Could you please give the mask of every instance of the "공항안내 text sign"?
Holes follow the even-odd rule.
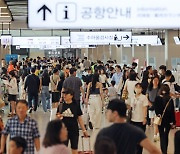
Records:
[[[52,0],[34,0],[28,0],[28,24],[30,28],[55,29],[60,29],[58,28],[67,29],[97,29],[126,28],[167,28],[167,29],[180,27],[180,9],[179,0],[117,0],[70,0]]]

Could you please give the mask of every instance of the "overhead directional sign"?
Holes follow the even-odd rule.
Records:
[[[57,46],[55,45],[60,45],[60,37],[13,37],[12,41],[12,45],[21,45],[19,46],[23,45],[21,46],[28,45],[34,45],[32,46],[37,45],[41,46],[44,45],[52,45]]]
[[[81,44],[98,45],[115,44],[131,43],[132,32],[121,32],[117,31],[115,32],[71,32],[70,35],[70,42],[73,44]]]
[[[100,29],[119,28],[180,28],[180,9],[179,0],[102,0],[52,0],[28,0],[28,23],[30,28],[45,28],[50,29],[54,28],[59,29],[59,28],[66,29],[76,29],[85,28],[89,29],[94,28]]]
[[[142,35],[140,36],[132,36],[132,44],[157,44],[158,42],[158,36],[156,35]]]
[[[44,5],[36,12],[40,13],[38,12],[43,12],[43,19],[45,22],[46,18],[46,11],[50,12],[51,14],[51,10],[45,5]]]

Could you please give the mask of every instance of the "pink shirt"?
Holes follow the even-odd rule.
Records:
[[[50,147],[44,148],[44,147],[40,150],[40,154],[70,154],[70,151],[65,145],[61,144],[57,144],[59,145],[55,145]]]

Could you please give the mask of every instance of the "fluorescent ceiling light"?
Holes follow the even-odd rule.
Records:
[[[7,7],[8,6],[4,7],[0,7],[0,9],[6,9]]]
[[[9,16],[1,16],[0,14],[0,18],[8,18],[12,16],[7,15]]]
[[[131,45],[129,44],[123,44],[124,47],[131,47]]]

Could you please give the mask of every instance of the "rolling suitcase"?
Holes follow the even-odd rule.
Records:
[[[93,154],[93,151],[91,151],[91,145],[90,140],[90,136],[88,136],[88,138],[89,142],[88,140],[89,146],[89,150],[87,151],[83,149],[85,149],[84,146],[84,138],[86,137],[82,136],[81,135],[82,141],[82,151],[78,151],[78,154]]]
[[[175,112],[176,123],[176,127],[180,127],[180,111],[176,111],[178,112]]]

